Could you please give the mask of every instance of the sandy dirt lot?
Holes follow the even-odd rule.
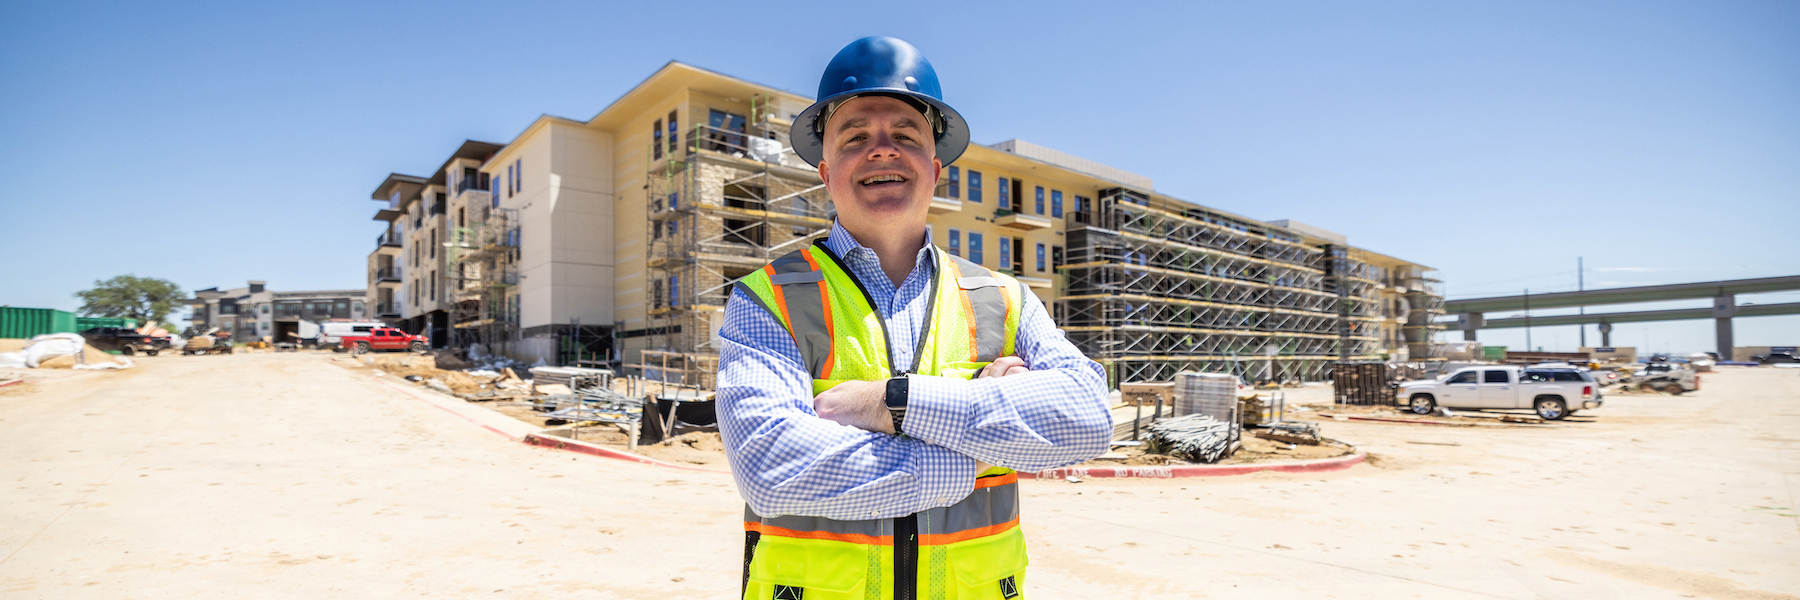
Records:
[[[0,598],[364,598],[379,597],[724,598],[735,594],[741,552],[741,506],[729,476],[658,468],[525,446],[315,354],[145,357],[127,372],[60,372],[0,392]],[[1363,422],[1324,422],[1325,434],[1368,450],[1372,463],[1329,474],[1262,474],[1210,479],[1026,481],[1024,512],[1032,563],[1027,598],[1800,598],[1800,520],[1792,480],[1800,477],[1800,370],[1736,369],[1708,376],[1703,391],[1683,397],[1619,396],[1579,422],[1528,428],[1437,427]]]

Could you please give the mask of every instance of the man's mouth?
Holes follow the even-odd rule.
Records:
[[[905,177],[894,174],[873,175],[858,182],[865,187],[875,187],[890,186],[904,184],[907,180]]]

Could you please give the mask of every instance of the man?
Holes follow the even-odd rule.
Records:
[[[721,429],[736,481],[747,504],[744,598],[1016,598],[1027,561],[1018,518],[1016,470],[1034,471],[1081,462],[1106,450],[1111,431],[1104,372],[1075,349],[1050,320],[1042,302],[1015,280],[932,247],[925,219],[943,165],[962,155],[970,135],[960,115],[942,101],[935,72],[917,49],[896,38],[874,37],[853,42],[833,58],[820,82],[819,101],[796,118],[791,135],[796,153],[816,167],[837,208],[837,220],[827,239],[779,259],[737,282],[724,318],[718,392]]]

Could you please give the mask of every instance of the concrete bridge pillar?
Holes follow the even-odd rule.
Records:
[[[1713,313],[1715,320],[1718,353],[1722,360],[1731,360],[1733,345],[1734,345],[1733,334],[1732,317],[1736,315],[1735,294],[1724,294],[1714,298],[1713,305]]]
[[[1601,335],[1600,347],[1612,347],[1612,344],[1610,340],[1610,335],[1613,329],[1613,325],[1608,322],[1600,322],[1597,327]]]
[[[1485,325],[1483,313],[1463,313],[1458,315],[1458,328],[1463,331],[1465,341],[1478,341],[1477,331]]]

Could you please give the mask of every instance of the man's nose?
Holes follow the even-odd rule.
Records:
[[[868,160],[899,158],[899,147],[891,134],[885,133],[878,133],[873,136],[872,142],[868,147]]]

